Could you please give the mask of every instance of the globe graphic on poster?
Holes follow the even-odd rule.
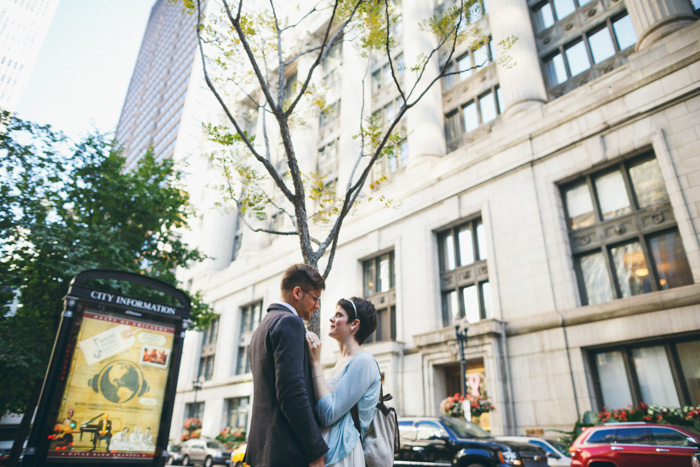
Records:
[[[88,382],[94,391],[102,394],[105,398],[111,402],[120,404],[128,401],[138,395],[145,393],[149,388],[147,383],[144,379],[143,374],[140,368],[132,362],[124,360],[120,360],[111,363],[106,366]]]

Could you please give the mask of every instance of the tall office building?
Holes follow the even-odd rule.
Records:
[[[194,61],[197,44],[195,30],[196,16],[185,13],[180,6],[166,0],[156,0],[152,9],[117,127],[116,138],[124,147],[124,155],[127,159],[127,167],[132,166],[152,146],[159,160],[173,157],[177,148],[186,143],[183,138],[178,138],[183,122],[188,122],[197,111],[197,104],[189,90],[198,87],[192,78]]]
[[[493,44],[515,35],[518,39],[510,52],[516,66],[508,68],[492,60],[495,50],[462,44],[451,58],[438,56],[432,72],[442,64],[461,73],[445,78],[405,117],[406,139],[397,143],[396,157],[382,159],[371,176],[389,180],[365,189],[375,199],[383,196],[399,206],[394,210],[364,202],[346,221],[322,303],[321,334],[327,333],[327,317],[340,297],[363,296],[377,305],[379,326],[364,348],[376,357],[399,414],[437,414],[440,400],[459,391],[461,376],[454,320],[467,320],[467,390],[490,398],[498,410],[478,421],[495,434],[521,434],[528,429],[569,429],[584,410],[643,403],[671,406],[700,405],[700,149],[700,80],[698,3],[684,0],[492,0],[464,17],[491,37]],[[215,436],[224,426],[247,427],[253,386],[246,353],[251,335],[268,304],[278,299],[280,278],[286,266],[299,260],[297,239],[250,232],[240,227],[218,229],[205,222],[192,226],[211,245],[209,266],[184,272],[185,281],[202,290],[220,317],[204,332],[187,332],[171,433],[177,439],[185,416],[202,417],[204,436]],[[301,166],[342,182],[358,151],[353,131],[359,120],[359,95],[377,118],[391,120],[401,105],[385,57],[368,63],[349,40],[336,48],[318,70],[317,84],[329,90],[327,110],[294,136]],[[402,27],[396,27],[395,62],[410,66],[429,49],[431,38],[418,28],[420,21],[451,5],[451,0],[402,0]],[[261,134],[261,113],[251,109],[244,124],[251,134]],[[303,79],[313,57],[301,56],[288,80]],[[324,361],[330,365],[337,357],[334,341],[324,337]],[[276,134],[268,133],[273,163],[283,163]],[[284,227],[284,219],[270,218],[269,226]],[[399,80],[414,79],[407,70]]]
[[[59,0],[0,0],[0,107],[7,110],[14,111],[17,107],[57,8]]]

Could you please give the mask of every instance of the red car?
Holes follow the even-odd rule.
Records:
[[[569,449],[572,454],[571,467],[690,467],[693,454],[700,442],[700,433],[688,428],[670,425],[647,423],[616,423],[596,426],[588,428],[576,439]]]

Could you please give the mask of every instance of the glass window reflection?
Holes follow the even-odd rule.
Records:
[[[569,219],[569,226],[572,230],[593,225],[595,221],[595,215],[593,209],[593,205],[590,193],[586,183],[581,183],[565,191],[565,201]]]
[[[610,301],[614,298],[608,275],[604,257],[602,253],[598,252],[581,257],[579,260],[580,267],[582,272],[586,295],[588,305],[603,303]]]
[[[670,201],[665,187],[665,185],[657,159],[651,159],[630,167],[629,172],[635,194],[640,208],[643,208]]]
[[[479,98],[479,104],[481,109],[482,121],[483,123],[487,123],[496,119],[497,115],[497,110],[494,93],[491,92],[484,95]]]
[[[633,403],[631,392],[623,359],[622,352],[618,351],[598,353],[595,360],[599,378],[602,396],[602,405],[609,407],[625,407]]]
[[[454,237],[452,233],[446,235],[444,241],[444,245],[443,249],[444,255],[444,266],[445,270],[452,270],[456,267],[455,258],[455,248]]]
[[[659,279],[659,289],[665,289],[685,285],[692,284],[693,280],[686,254],[683,247],[679,233],[676,231],[672,231],[651,238],[649,244]]]
[[[562,19],[575,11],[576,7],[573,0],[554,0],[554,8],[556,13],[557,19],[561,20]]]
[[[563,56],[561,54],[557,54],[549,60],[545,62],[545,67],[548,83],[549,81],[550,86],[554,86],[560,84],[564,82],[568,79],[564,62]]]
[[[599,31],[591,35],[588,39],[594,63],[598,64],[607,59],[615,55],[615,49],[608,28],[604,28]]]
[[[622,297],[628,297],[641,294],[646,293],[651,291],[651,286],[649,272],[641,246],[638,242],[633,242],[628,244],[617,247],[611,248],[615,271]]]
[[[572,77],[577,75],[589,69],[591,65],[588,56],[584,42],[581,41],[567,48],[565,52],[570,72]]]
[[[478,299],[477,289],[475,285],[471,285],[462,289],[462,295],[466,319],[471,323],[475,323],[479,321],[481,316]]]
[[[477,129],[479,125],[476,103],[472,102],[464,107],[464,121],[465,131],[468,133]]]
[[[484,224],[480,222],[477,225],[476,230],[478,253],[478,260],[485,260],[488,258],[487,249],[486,234]]]
[[[600,205],[603,220],[607,220],[627,214],[632,211],[622,175],[620,171],[615,171],[597,177],[594,181]]]
[[[542,31],[548,28],[554,24],[554,18],[552,9],[551,5],[547,2],[537,9],[534,14],[535,21],[535,25],[537,32]]]
[[[623,50],[637,43],[637,38],[630,16],[627,15],[613,22],[613,28],[618,44],[619,49]]]
[[[473,263],[475,259],[474,256],[474,249],[473,234],[471,229],[469,226],[465,226],[458,231],[458,236],[460,260],[460,266],[468,265]]]

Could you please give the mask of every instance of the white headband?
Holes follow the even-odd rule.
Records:
[[[358,315],[356,306],[352,300],[350,299],[345,299],[351,303],[354,309],[355,319],[356,320],[358,319]]]

